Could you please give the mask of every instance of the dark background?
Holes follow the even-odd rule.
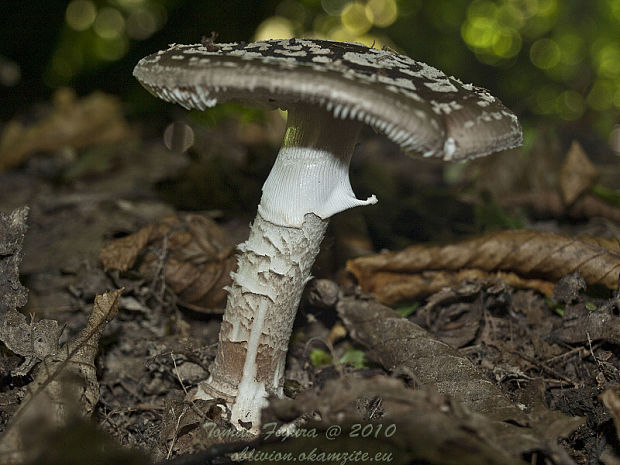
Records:
[[[394,48],[462,79],[488,88],[520,115],[526,129],[539,127],[541,120],[554,126],[587,133],[607,143],[620,114],[620,0],[571,1],[547,0],[432,0],[360,0],[354,3],[343,0],[194,1],[174,0],[76,0],[82,7],[88,2],[96,17],[77,30],[70,24],[69,13],[72,2],[53,0],[3,0],[0,4],[0,87],[2,94],[1,118],[6,119],[19,113],[31,104],[48,99],[54,88],[71,85],[80,95],[99,89],[122,96],[129,114],[141,114],[154,106],[165,108],[145,96],[131,76],[132,67],[140,58],[173,42],[182,43],[196,42],[215,31],[220,41],[253,40],[261,23],[278,19],[288,23],[288,35],[319,37],[372,42]],[[397,8],[393,18],[356,29],[342,27],[352,4],[358,13],[366,8]],[[111,12],[123,22],[114,38],[102,37],[97,28],[98,14]],[[132,30],[132,14],[145,11],[157,18],[156,25],[141,31]],[[275,32],[273,38],[285,37]]]

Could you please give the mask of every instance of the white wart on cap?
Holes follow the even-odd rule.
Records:
[[[486,90],[467,84],[432,67],[391,51],[370,48],[360,44],[306,39],[291,39],[246,43],[175,45],[142,59],[134,70],[134,75],[150,92],[163,99],[190,108],[204,109],[220,102],[236,102],[248,105],[286,108],[305,103],[319,106],[334,113],[334,117],[364,122],[400,145],[405,152],[452,161],[467,159],[518,146],[522,143],[522,132],[516,116]]]

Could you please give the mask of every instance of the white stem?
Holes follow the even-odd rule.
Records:
[[[233,402],[232,424],[252,422],[252,431],[257,431],[260,423],[260,411],[269,395],[281,396],[287,349],[297,308],[331,215],[354,206],[376,203],[374,195],[363,202],[355,198],[349,182],[348,168],[361,123],[337,120],[328,112],[315,108],[290,110],[284,142],[263,189],[263,195],[248,240],[240,245],[237,271],[233,272],[227,305],[220,330],[218,350],[209,380],[199,386],[198,398],[222,398]]]

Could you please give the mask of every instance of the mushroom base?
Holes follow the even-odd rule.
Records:
[[[232,273],[233,284],[228,288],[229,296],[220,331],[217,356],[210,370],[212,375],[207,382],[201,383],[198,396],[202,398],[223,398],[230,402],[234,401],[233,410],[233,421],[251,422],[255,427],[260,421],[260,409],[266,402],[267,395],[282,396],[282,383],[289,340],[298,305],[305,285],[310,278],[310,272],[329,222],[311,213],[305,215],[301,228],[278,226],[264,219],[259,213],[254,221],[248,240],[241,245],[237,271]]]

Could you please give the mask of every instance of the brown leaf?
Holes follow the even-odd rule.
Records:
[[[222,306],[226,298],[226,294],[223,288],[230,283],[230,272],[235,265],[234,248],[221,228],[209,218],[194,214],[186,214],[178,217],[174,216],[167,217],[156,224],[149,225],[135,233],[112,242],[101,249],[100,256],[104,269],[126,271],[134,267],[138,261],[137,272],[152,279],[156,279],[163,268],[165,282],[178,297],[183,304],[196,310],[210,312],[214,309]]]
[[[87,325],[74,340],[69,342],[57,352],[46,357],[41,364],[26,396],[18,408],[0,442],[0,455],[5,463],[16,463],[23,462],[24,458],[38,452],[24,447],[26,435],[36,434],[33,428],[47,426],[57,428],[65,424],[77,405],[79,415],[88,416],[92,413],[99,398],[99,387],[96,368],[94,364],[100,338],[106,325],[117,314],[122,288],[96,297]]]
[[[573,141],[571,146],[561,167],[560,180],[560,189],[563,201],[567,205],[571,204],[591,187],[593,183],[599,176],[599,172],[589,159],[587,155],[581,146],[577,141]]]
[[[620,398],[617,392],[612,389],[608,389],[601,394],[599,396],[605,406],[610,413],[613,419],[614,424],[616,431],[617,438],[620,440]]]
[[[0,213],[0,323],[7,310],[21,308],[26,304],[28,292],[26,288],[22,286],[19,280],[19,268],[22,258],[22,247],[27,228],[28,207],[22,207],[9,214],[4,214]]]
[[[572,307],[566,307],[572,311],[569,319],[565,310],[563,324],[552,331],[551,335],[554,340],[558,340],[568,344],[579,344],[590,343],[601,340],[611,344],[620,345],[620,317],[613,314],[610,307],[604,305],[592,311],[588,310],[584,304]]]
[[[126,271],[133,266],[139,254],[149,241],[153,229],[153,225],[148,225],[135,233],[118,239],[111,243],[103,247],[100,251],[99,257],[103,265],[105,271],[114,270]]]
[[[341,297],[337,307],[338,314],[345,324],[353,339],[367,348],[369,356],[388,370],[411,374],[414,380],[422,386],[434,386],[440,393],[449,395],[473,411],[481,413],[490,418],[502,421],[510,420],[517,423],[522,423],[526,420],[523,411],[516,406],[463,355],[447,344],[440,341],[421,327],[402,317],[392,309],[372,300],[364,300],[354,297]]]
[[[273,438],[277,423],[270,420],[289,417],[293,413],[308,413],[294,440],[265,442],[256,449],[265,454],[272,452],[299,454],[313,449],[335,458],[328,463],[337,463],[343,452],[360,450],[372,457],[377,453],[390,454],[390,463],[399,464],[426,463],[460,465],[515,465],[523,463],[519,456],[521,451],[537,447],[540,441],[532,435],[529,429],[501,423],[472,412],[448,397],[439,394],[433,389],[412,389],[405,386],[401,380],[385,376],[361,377],[346,376],[328,381],[318,391],[306,390],[293,399],[273,399],[263,413],[263,420],[269,415],[269,422],[263,422],[263,437]],[[360,425],[375,432],[368,435],[356,434]],[[369,419],[366,405],[379,414],[377,418]],[[340,433],[336,436],[330,434],[334,429]],[[385,428],[389,428],[386,434],[381,434]],[[317,434],[307,434],[314,429]]]
[[[6,346],[10,350],[14,353],[26,357],[26,359],[20,367],[12,372],[13,376],[26,376],[35,362],[39,361],[58,350],[60,333],[62,329],[56,320],[46,319],[35,321],[32,320],[28,322],[26,316],[14,309],[9,309],[4,318],[0,323],[0,339]]]
[[[114,97],[98,92],[92,94],[82,99],[77,99],[73,91],[67,88],[58,90],[54,96],[54,105],[53,112],[43,120],[29,127],[23,126],[21,122],[14,120],[7,123],[0,136],[0,172],[7,170],[20,164],[30,155],[39,151],[52,151],[68,146],[78,149],[86,146],[118,142],[129,136],[130,132],[122,113],[120,102]]]
[[[46,319],[38,321],[31,320],[27,321],[26,316],[16,310],[25,305],[27,300],[27,289],[20,284],[19,277],[19,267],[22,255],[22,247],[27,227],[28,207],[22,207],[7,215],[0,213],[0,340],[11,351],[24,357],[22,364],[10,372],[14,376],[24,376],[28,374],[36,362],[41,360],[58,349],[58,341],[61,330],[57,321]]]
[[[572,219],[587,219],[597,217],[605,218],[613,222],[620,223],[620,208],[607,203],[599,198],[587,193],[579,197],[571,205],[565,205],[561,195],[557,192],[548,191],[538,192],[512,193],[503,197],[498,200],[499,204],[504,208],[512,209],[519,208],[525,208],[531,210],[537,216],[556,218],[565,216]]]
[[[492,442],[515,456],[534,449],[549,448],[553,451],[559,437],[566,437],[584,422],[582,418],[568,416],[558,411],[550,411],[545,407],[543,383],[539,382],[524,405],[514,403],[467,358],[457,350],[439,340],[419,326],[404,318],[391,309],[363,296],[345,296],[340,299],[336,309],[354,340],[366,348],[370,357],[380,363],[386,370],[408,375],[423,389],[434,388],[441,394],[449,397],[468,411],[478,415],[468,416],[473,422],[469,428],[478,431],[479,436],[493,438]]]
[[[386,272],[380,271],[367,275],[361,280],[354,271],[361,287],[367,292],[371,293],[381,302],[387,305],[394,305],[399,302],[427,296],[436,293],[446,287],[453,287],[466,280],[478,280],[482,281],[500,279],[513,287],[535,289],[548,296],[552,295],[554,284],[545,280],[533,279],[525,279],[512,272],[488,272],[477,269],[464,269],[457,271],[431,271],[409,274],[394,272]]]
[[[411,299],[434,292],[443,285],[450,285],[464,278],[480,278],[481,272],[494,273],[514,285],[537,289],[550,296],[552,292],[552,284],[564,275],[578,270],[589,285],[596,284],[612,289],[617,288],[620,265],[620,240],[591,237],[573,238],[557,234],[523,230],[510,230],[489,233],[454,244],[443,246],[413,246],[398,252],[388,252],[347,261],[347,269],[353,273],[363,289],[376,295],[381,302],[392,304],[401,300]],[[453,272],[451,277],[437,272]]]

